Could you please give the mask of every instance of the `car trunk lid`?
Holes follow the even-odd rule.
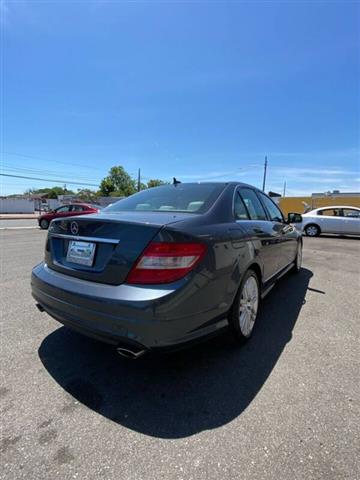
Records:
[[[124,282],[131,268],[139,256],[148,244],[163,227],[189,218],[192,214],[181,214],[162,212],[123,212],[111,214],[98,214],[54,220],[51,224],[46,245],[45,260],[49,268],[64,274],[90,281],[111,284],[120,284]],[[69,249],[77,248],[85,250],[89,248],[93,250],[89,257],[89,265],[77,263],[77,258],[69,255]],[[75,245],[73,242],[80,242]]]

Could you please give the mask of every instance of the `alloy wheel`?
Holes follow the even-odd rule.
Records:
[[[315,226],[312,225],[306,228],[306,234],[309,236],[316,236],[318,233],[318,228]]]
[[[243,286],[243,287],[240,299],[239,318],[239,323],[241,332],[245,337],[249,337],[253,329],[255,322],[257,314],[259,303],[259,290],[257,282],[254,276],[249,276]]]

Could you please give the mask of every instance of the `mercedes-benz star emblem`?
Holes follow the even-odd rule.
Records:
[[[78,234],[79,229],[78,226],[77,222],[73,221],[72,223],[71,221],[70,229],[72,234],[74,235]]]

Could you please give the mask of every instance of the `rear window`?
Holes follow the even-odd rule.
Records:
[[[360,218],[360,210],[350,209],[345,209],[347,208],[343,209],[343,216],[345,217],[356,218]]]
[[[217,198],[224,188],[225,184],[186,184],[168,185],[147,189],[119,201],[105,209],[104,212],[137,211],[181,212],[196,213],[203,213],[208,210]]]

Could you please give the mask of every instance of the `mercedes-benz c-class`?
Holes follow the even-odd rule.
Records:
[[[249,185],[235,182],[225,183],[175,183],[145,190],[119,201],[96,214],[53,220],[49,226],[44,260],[32,270],[32,293],[38,307],[66,326],[116,346],[121,354],[135,358],[150,350],[179,347],[229,328],[239,341],[247,340],[252,334],[258,314],[261,299],[271,288],[276,280],[290,270],[300,271],[302,258],[302,237],[292,224],[301,221],[301,214],[289,214],[287,220],[272,199],[256,188]]]

